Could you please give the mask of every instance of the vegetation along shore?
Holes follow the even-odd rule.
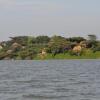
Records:
[[[29,36],[24,36],[10,37],[10,40],[8,41],[2,41],[0,44],[0,60],[29,60],[52,59],[99,59],[100,57],[100,42],[95,35],[88,35],[88,37],[87,39],[83,37],[72,37],[68,38],[60,36],[51,36],[53,37],[45,36],[39,36],[35,37]]]

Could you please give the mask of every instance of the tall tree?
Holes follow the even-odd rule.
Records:
[[[36,37],[36,43],[42,43],[40,44],[47,43],[50,41],[50,38],[47,36],[40,36]]]
[[[52,53],[55,54],[63,52],[68,49],[68,45],[70,43],[64,38],[60,36],[53,36],[50,41],[48,45]]]
[[[97,36],[93,34],[89,34],[91,35],[88,35],[89,40],[92,41],[96,41],[97,40]]]
[[[97,45],[97,36],[93,34],[89,35],[88,36],[88,47],[94,49]]]
[[[67,38],[67,40],[71,42],[75,42],[80,43],[81,41],[85,41],[86,39],[82,37],[70,37],[72,38]]]

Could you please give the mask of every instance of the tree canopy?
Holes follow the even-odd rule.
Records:
[[[30,36],[22,36],[10,37],[10,40],[8,41],[4,41],[0,43],[1,44],[0,47],[1,45],[0,54],[0,59],[9,59],[7,58],[12,59],[35,59],[33,58],[39,55],[37,54],[41,54],[41,50],[42,52],[45,47],[46,52],[49,54],[50,54],[54,55],[64,53],[62,54],[68,53],[73,55],[76,53],[73,53],[73,48],[78,46],[79,48],[79,46],[83,49],[81,50],[86,50],[86,51],[90,50],[94,53],[98,51],[100,51],[100,42],[95,35],[88,35],[88,39],[86,39],[83,37],[72,37],[68,38],[60,36],[51,36],[53,37],[45,36],[36,36],[38,37]],[[84,51],[80,52],[83,53],[83,52]]]

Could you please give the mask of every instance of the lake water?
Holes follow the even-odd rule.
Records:
[[[100,60],[51,60],[49,61],[0,61],[0,100],[100,100]]]

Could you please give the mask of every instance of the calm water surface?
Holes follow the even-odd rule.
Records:
[[[51,60],[49,61],[0,61],[0,100],[100,100],[100,60]]]

